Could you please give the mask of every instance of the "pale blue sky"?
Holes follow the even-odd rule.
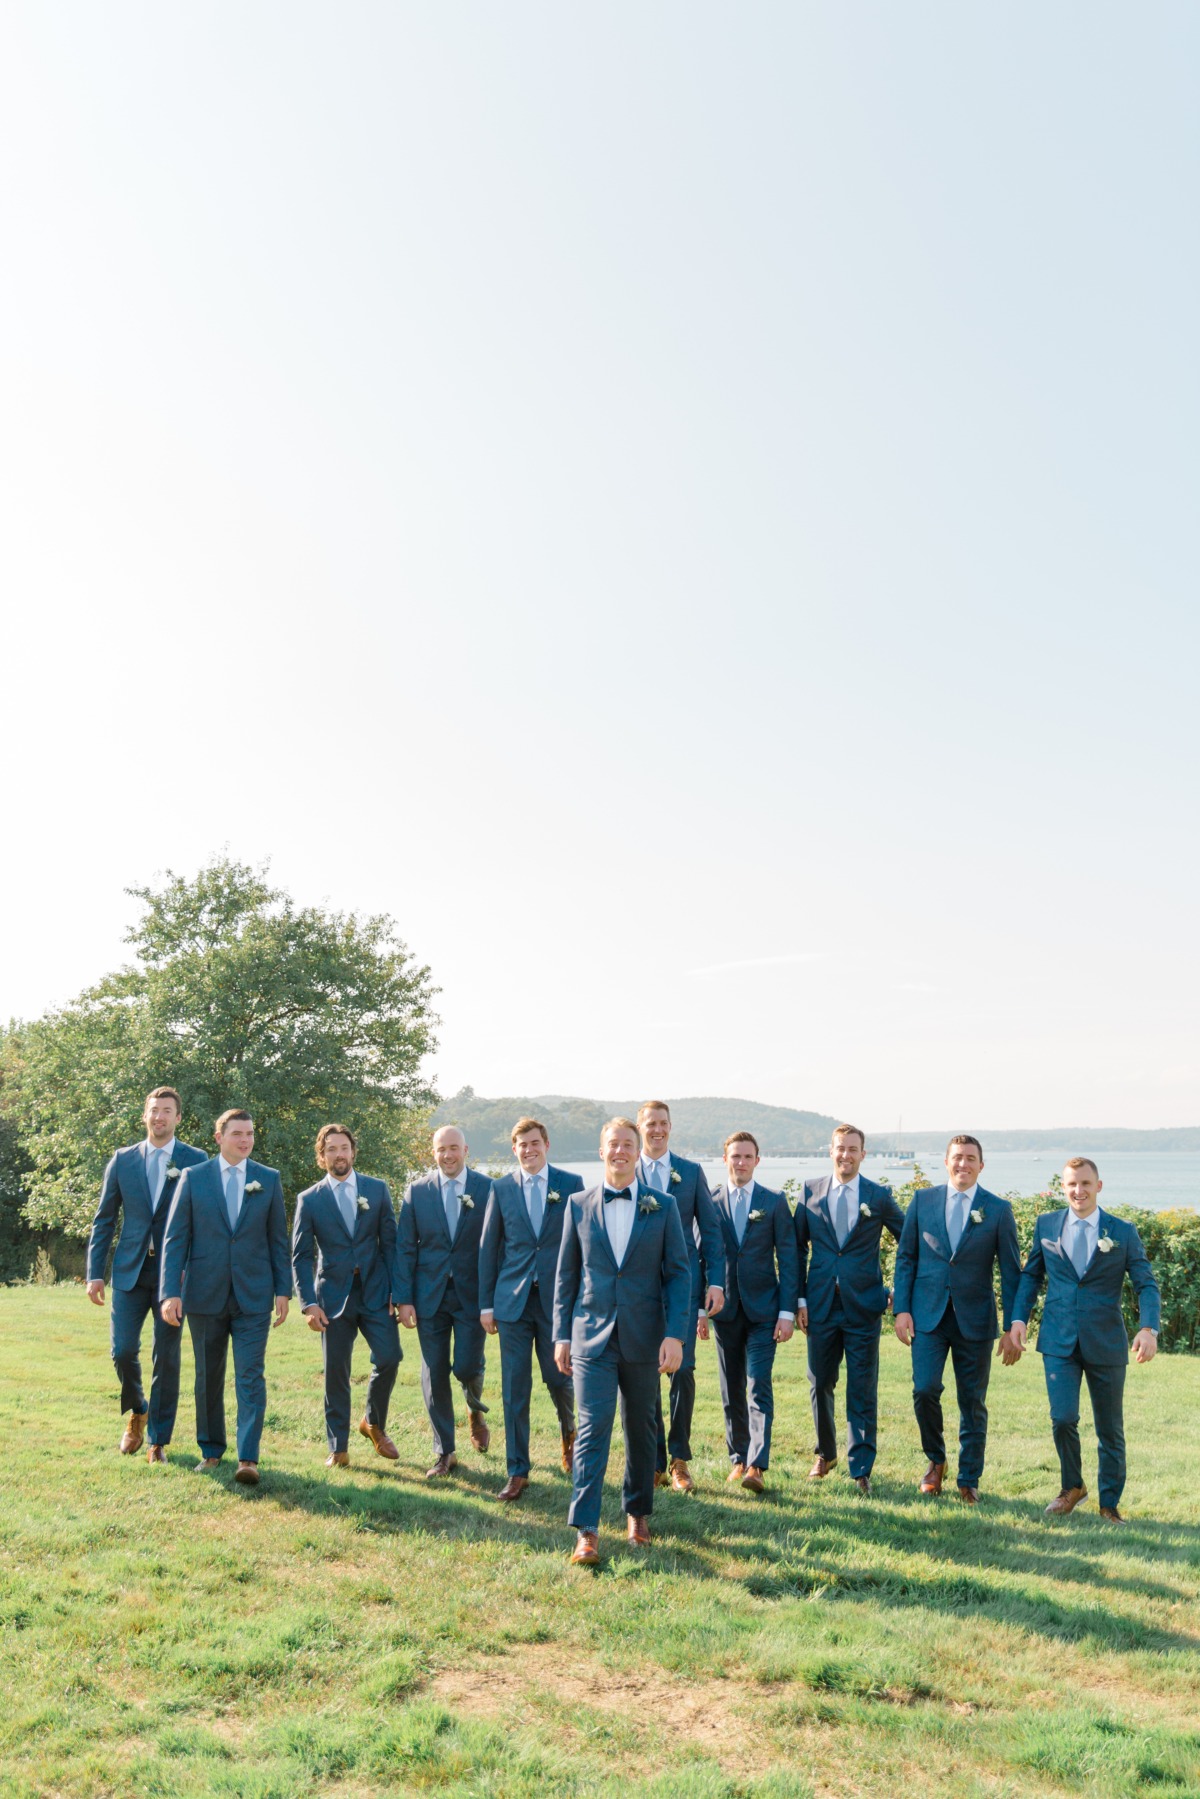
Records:
[[[1197,1123],[1196,827],[1198,134],[1194,85],[1200,18],[1193,6],[317,6],[95,7],[12,6],[0,32],[0,447],[10,869],[0,905],[0,1012],[35,1014],[122,960],[127,887],[230,847],[309,901],[391,912],[442,988],[437,1080],[445,1092],[731,1093],[851,1115],[870,1127]]]

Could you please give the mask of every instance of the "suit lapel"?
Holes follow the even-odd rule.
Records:
[[[721,1220],[723,1230],[732,1253],[736,1256],[741,1248],[733,1222],[729,1196],[729,1187],[727,1182],[722,1184],[714,1198]]]
[[[931,1190],[931,1194],[937,1197],[930,1199],[929,1203],[933,1206],[935,1231],[939,1242],[944,1251],[947,1261],[953,1258],[946,1221],[946,1202],[948,1194],[948,1186],[941,1186]]]
[[[628,1266],[634,1250],[635,1244],[644,1231],[652,1214],[641,1210],[643,1200],[647,1198],[654,1200],[660,1209],[666,1196],[659,1195],[656,1189],[645,1186],[639,1179],[633,1202],[634,1214],[622,1266]]]
[[[139,1145],[133,1148],[132,1152],[135,1169],[133,1177],[135,1184],[139,1185],[149,1209],[153,1211],[153,1199],[150,1193],[146,1169],[146,1161],[144,1147]],[[164,1165],[164,1186],[165,1184],[165,1163]]]
[[[605,1219],[604,1186],[602,1182],[592,1203],[595,1226],[603,1243],[605,1251],[615,1270],[618,1266],[611,1242],[608,1235]]]
[[[822,1217],[836,1244],[837,1240],[837,1233],[833,1221],[829,1201],[832,1184],[832,1176],[823,1176],[813,1185],[822,1187],[821,1192],[813,1194],[817,1204],[818,1213]]]
[[[327,1196],[327,1201],[341,1229],[351,1242],[354,1234],[348,1230],[336,1193],[332,1177],[327,1175],[325,1181]]]

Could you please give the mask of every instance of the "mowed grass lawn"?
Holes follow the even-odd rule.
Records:
[[[485,1459],[467,1449],[456,1480],[433,1487],[421,1478],[430,1453],[410,1333],[391,1422],[403,1459],[387,1465],[355,1434],[350,1471],[325,1473],[319,1344],[294,1315],[269,1341],[269,1413],[258,1491],[194,1473],[191,1349],[185,1348],[182,1414],[166,1471],[121,1456],[107,1321],[74,1286],[0,1291],[2,1715],[0,1793],[18,1795],[575,1794],[729,1796],[888,1794],[1200,1794],[1200,1510],[1194,1466],[1200,1446],[1200,1360],[1164,1357],[1128,1376],[1131,1469],[1125,1529],[1102,1524],[1092,1503],[1065,1522],[1041,1516],[1058,1486],[1039,1358],[993,1372],[991,1448],[981,1507],[921,1499],[907,1354],[885,1337],[877,1496],[863,1501],[843,1474],[809,1485],[811,1433],[801,1339],[778,1355],[776,1458],[765,1500],[728,1487],[712,1347],[701,1348],[696,1499],[660,1494],[650,1552],[624,1548],[618,1485],[608,1488],[599,1573],[568,1566],[567,1489],[548,1400],[535,1389],[535,1485],[512,1511],[491,1497],[504,1479],[496,1349],[488,1345],[495,1443]],[[1094,1494],[1094,1441],[1084,1462]]]

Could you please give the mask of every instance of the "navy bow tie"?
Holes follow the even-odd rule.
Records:
[[[606,1187],[604,1190],[604,1204],[612,1200],[628,1200],[632,1198],[632,1189],[628,1188],[621,1190],[613,1190]]]

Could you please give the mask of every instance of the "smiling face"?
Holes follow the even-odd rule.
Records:
[[[448,1179],[457,1179],[466,1165],[468,1148],[464,1133],[456,1127],[446,1126],[435,1132],[433,1139],[433,1153],[435,1162],[442,1176]]]
[[[634,1183],[640,1146],[637,1130],[625,1124],[615,1124],[606,1127],[600,1146],[604,1167],[606,1185],[620,1192]]]
[[[535,1128],[521,1133],[515,1140],[513,1146],[515,1155],[524,1174],[531,1176],[539,1174],[547,1163],[548,1145],[543,1138],[541,1131]]]
[[[325,1138],[323,1147],[324,1165],[327,1171],[337,1180],[343,1180],[353,1167],[355,1151],[348,1135],[341,1132],[330,1132]]]
[[[149,1141],[156,1147],[164,1147],[174,1136],[180,1117],[179,1108],[172,1097],[151,1097],[146,1100],[143,1117]]]
[[[642,1113],[639,1121],[643,1151],[649,1160],[658,1160],[667,1153],[671,1132],[670,1113],[664,1108],[651,1108]]]
[[[865,1144],[856,1132],[838,1132],[833,1136],[830,1153],[837,1181],[842,1184],[849,1184],[857,1175],[865,1153]]]
[[[965,1191],[977,1182],[984,1166],[982,1156],[974,1144],[952,1143],[946,1152],[945,1165],[951,1186],[960,1192]]]
[[[1100,1193],[1103,1184],[1094,1168],[1087,1164],[1076,1167],[1068,1166],[1063,1169],[1062,1180],[1064,1194],[1072,1211],[1077,1217],[1086,1218],[1096,1210]]]
[[[218,1137],[220,1153],[229,1165],[236,1166],[248,1158],[254,1146],[255,1137],[253,1122],[249,1120],[230,1119]]]
[[[750,1182],[760,1158],[753,1142],[743,1139],[739,1139],[728,1144],[725,1149],[724,1158],[732,1185],[743,1187]]]

